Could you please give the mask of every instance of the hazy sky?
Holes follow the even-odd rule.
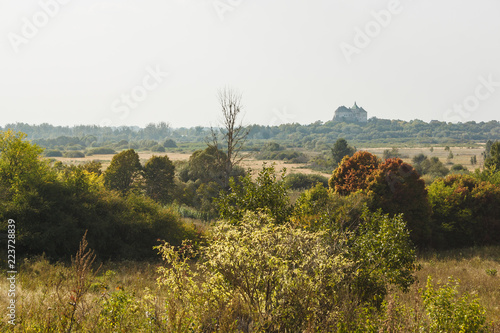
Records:
[[[355,102],[367,110],[369,117],[429,121],[433,119],[455,122],[500,120],[500,0],[400,0],[381,1],[369,0],[122,0],[99,1],[95,0],[3,0],[0,4],[0,126],[10,122],[47,123],[58,125],[95,124],[143,126],[151,122],[166,121],[174,127],[217,124],[220,112],[216,95],[220,87],[229,86],[242,92],[246,123],[273,125],[290,122],[307,123],[330,120],[339,105],[351,106]]]

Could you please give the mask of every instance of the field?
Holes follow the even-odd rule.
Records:
[[[274,162],[277,170],[281,170],[282,168],[286,168],[288,173],[320,174],[328,177],[331,175],[323,173],[304,167],[304,164],[294,163],[287,163],[281,160],[266,160],[268,161],[257,160],[248,155],[242,160],[241,166],[246,169],[260,170],[264,161],[269,165]],[[67,164],[73,164],[75,165],[82,164],[89,161],[97,160],[101,162],[104,170],[108,167],[114,155],[112,154],[107,154],[105,155],[93,155],[82,158],[74,158],[58,157],[52,158]],[[143,165],[152,155],[161,156],[167,155],[171,161],[187,161],[192,154],[186,153],[169,153],[171,152],[161,153],[138,152],[139,157]]]
[[[442,147],[434,147],[432,153],[428,147],[423,148],[400,148],[399,152],[405,162],[410,163],[412,158],[419,154],[423,154],[429,157],[437,157],[445,164],[461,164],[471,171],[482,166],[482,153],[485,148],[477,147],[450,147],[449,151]],[[253,170],[260,170],[263,162],[267,162],[268,164],[275,163],[277,171],[286,168],[288,173],[320,174],[328,178],[332,174],[318,172],[309,168],[304,164],[294,163],[288,163],[281,160],[270,160],[264,161],[255,159],[250,154],[246,154],[241,164],[245,169],[249,168]],[[102,164],[104,170],[110,164],[113,154],[108,154],[104,155],[93,155],[82,158],[74,158],[58,157],[52,158],[67,164],[73,164],[77,165],[83,163],[94,160],[99,160]],[[141,162],[144,163],[153,155],[162,156],[167,155],[173,161],[187,161],[191,155],[190,153],[169,152],[163,153],[138,152]],[[392,149],[388,147],[382,148],[359,147],[358,150],[365,150],[382,158],[384,150]],[[478,164],[473,166],[470,161],[472,156],[476,156]],[[453,159],[448,159],[450,151],[454,154]]]
[[[158,262],[129,262],[104,263],[96,277],[92,279],[92,285],[75,317],[78,322],[88,329],[99,327],[99,332],[125,331],[132,325],[148,325],[154,316],[163,318],[165,314],[165,305],[164,300],[169,291],[158,287],[156,283]],[[460,281],[459,291],[477,295],[481,303],[486,309],[487,321],[494,332],[500,329],[500,276],[496,272],[500,271],[500,247],[463,249],[460,253],[447,252],[420,255],[419,262],[422,268],[417,272],[418,282],[412,286],[409,292],[404,294],[399,291],[392,291],[388,299],[398,299],[401,304],[416,311],[414,316],[424,316],[420,290],[425,287],[426,278],[431,275],[434,285],[446,283],[450,276]],[[50,264],[45,258],[35,258],[22,262],[17,279],[17,323],[17,332],[36,331],[37,324],[60,320],[66,315],[72,286],[68,278],[72,273],[72,267],[61,264]],[[5,296],[9,289],[7,279],[1,279],[0,284],[0,293]],[[7,297],[0,298],[0,307],[7,308]],[[6,331],[5,325],[5,321],[0,324],[0,331]]]

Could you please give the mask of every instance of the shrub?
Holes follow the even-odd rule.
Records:
[[[253,181],[250,173],[243,177],[239,177],[240,185],[232,177],[230,180],[230,189],[228,193],[222,191],[219,197],[215,201],[219,209],[220,217],[231,221],[236,224],[247,211],[258,212],[266,212],[279,223],[283,223],[288,220],[291,213],[291,207],[287,191],[288,191],[285,181],[285,170],[282,170],[280,180],[275,171],[274,166],[268,167],[264,164],[255,182]]]
[[[379,209],[392,216],[403,213],[403,217],[406,222],[411,234],[412,241],[419,246],[423,246],[428,244],[430,237],[430,226],[431,210],[424,182],[412,166],[404,162],[398,158],[385,160],[369,177],[369,184],[367,189],[370,199],[370,207],[373,212]]]
[[[165,262],[165,267],[160,268],[159,284],[166,287],[170,292],[167,298],[168,331],[180,331],[184,330],[201,331],[295,331],[351,331],[356,328],[360,312],[365,306],[380,305],[390,283],[405,289],[413,282],[415,256],[403,220],[366,212],[359,232],[337,232],[335,237],[328,236],[328,230],[314,231],[292,227],[289,223],[279,224],[265,214],[249,212],[245,214],[237,224],[223,221],[217,223],[210,234],[208,243],[195,252],[193,245],[188,243],[176,248],[166,243],[158,247]],[[199,257],[195,270],[190,263],[189,258]]]
[[[163,147],[168,148],[177,148],[177,145],[175,141],[171,139],[166,139],[163,144]]]
[[[61,151],[57,150],[45,150],[44,155],[46,157],[62,157],[63,155]]]
[[[317,183],[320,183],[327,188],[328,184],[328,178],[320,175],[314,174],[305,174],[299,173],[297,174],[289,174],[286,178],[285,183],[289,188],[298,190],[303,189],[308,189],[312,187]]]
[[[353,264],[343,257],[342,253],[335,253],[334,247],[328,244],[320,232],[311,233],[285,225],[278,225],[264,215],[251,213],[245,216],[237,227],[224,221],[214,227],[209,245],[201,250],[201,261],[197,269],[205,274],[205,282],[199,285],[195,281],[195,276],[182,256],[186,251],[183,247],[177,252],[167,245],[159,248],[170,269],[160,269],[161,276],[159,282],[173,292],[173,298],[168,300],[171,304],[170,323],[179,323],[178,327],[190,327],[195,331],[214,331],[219,326],[233,327],[230,331],[252,326],[254,331],[301,331],[309,327],[327,327],[335,322],[338,304],[336,291],[343,278],[342,272],[350,268]]]
[[[151,151],[154,152],[165,152],[165,150],[164,146],[160,145],[156,145],[152,147],[151,146]]]
[[[487,332],[485,310],[479,303],[477,297],[472,296],[466,292],[459,297],[458,288],[459,284],[450,277],[447,284],[435,290],[432,284],[432,279],[429,275],[427,282],[426,288],[423,292],[423,299],[426,312],[430,319],[430,332]]]
[[[98,147],[100,148],[93,148],[88,150],[87,153],[88,155],[105,154],[116,154],[116,152],[114,149],[110,148],[102,147]]]
[[[63,156],[69,158],[84,158],[85,156],[86,155],[82,152],[78,151],[66,151]]]
[[[433,213],[433,236],[435,246],[444,247],[461,247],[477,245],[489,245],[500,244],[500,190],[498,186],[467,175],[452,175],[442,179],[438,179],[428,187],[429,199]]]

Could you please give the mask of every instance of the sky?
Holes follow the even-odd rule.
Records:
[[[222,120],[217,92],[226,87],[242,94],[243,124],[276,125],[295,122],[303,124],[331,120],[337,107],[356,103],[368,112],[368,117],[391,119],[458,122],[500,120],[500,0],[465,1],[461,0],[358,0],[103,0],[1,0],[0,10],[0,125],[18,122],[33,124],[73,125],[90,124],[113,126],[138,126],[165,121],[173,127],[215,126]]]

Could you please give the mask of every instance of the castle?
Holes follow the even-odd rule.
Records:
[[[348,122],[359,122],[363,123],[367,122],[367,113],[364,109],[357,106],[356,101],[353,107],[349,108],[345,107],[346,106],[341,106],[336,109],[334,114],[333,121]]]

